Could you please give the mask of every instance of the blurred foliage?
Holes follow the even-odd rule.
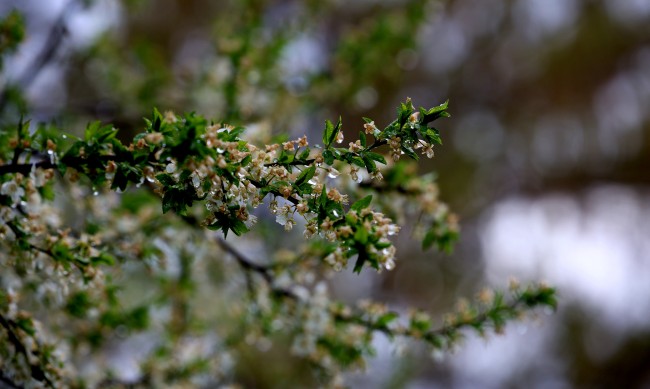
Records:
[[[101,118],[123,129],[123,141],[141,130],[143,117],[148,117],[152,106],[181,111],[191,111],[243,125],[254,124],[259,131],[249,136],[263,141],[286,131],[318,138],[323,120],[343,114],[343,121],[361,129],[360,116],[373,117],[379,124],[393,119],[391,107],[409,95],[419,102],[451,100],[455,119],[443,125],[449,136],[431,164],[420,165],[420,172],[428,172],[435,166],[444,198],[461,215],[465,232],[452,260],[421,258],[407,239],[402,252],[415,258],[387,275],[375,292],[395,302],[405,298],[417,306],[443,311],[450,308],[457,294],[472,294],[483,281],[485,266],[480,260],[479,219],[494,202],[511,195],[540,196],[552,193],[580,194],[602,183],[647,188],[650,157],[648,101],[648,14],[643,1],[631,2],[611,0],[534,1],[462,0],[430,2],[242,1],[213,2],[125,0],[118,22],[90,47],[72,51],[66,59],[67,75],[60,86],[69,92],[62,107],[53,113],[45,100],[31,97],[29,108],[24,100],[19,109],[4,112],[12,126],[24,111],[41,120],[53,120],[81,135],[87,122]],[[549,358],[581,372],[569,381],[578,386],[587,381],[597,368],[604,376],[622,354],[630,364],[646,360],[633,341],[618,346],[619,352],[600,365],[581,345],[558,336],[556,349]],[[522,387],[539,372],[532,371],[512,376],[512,385]],[[417,360],[409,368],[412,374],[427,375],[431,363]],[[9,84],[4,89],[14,102],[23,97]],[[594,319],[587,313],[577,319],[589,328]],[[381,195],[372,201],[391,203],[393,197]],[[299,62],[301,58],[317,58],[317,64]],[[431,381],[451,373],[436,371]],[[282,244],[270,236],[267,240],[276,248]],[[404,165],[405,174],[412,174],[415,167]],[[265,355],[255,355],[252,365]]]

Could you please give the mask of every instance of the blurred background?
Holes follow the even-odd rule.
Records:
[[[506,328],[505,334],[484,339],[471,335],[455,353],[439,358],[414,347],[408,356],[398,357],[386,339],[377,338],[378,354],[364,374],[350,376],[352,387],[393,388],[650,388],[650,108],[650,0],[617,0],[279,1],[119,0],[73,1],[8,0],[0,3],[0,16],[16,8],[25,13],[27,38],[16,54],[6,59],[0,79],[2,121],[13,121],[23,109],[32,120],[54,122],[72,131],[95,119],[111,122],[126,132],[137,132],[153,107],[180,112],[191,111],[258,131],[319,139],[323,121],[340,114],[350,137],[361,129],[363,115],[385,125],[394,115],[393,107],[409,95],[416,105],[433,106],[449,99],[452,118],[439,124],[445,146],[437,149],[435,159],[422,163],[421,172],[437,171],[443,199],[461,216],[462,237],[452,255],[421,253],[406,236],[398,250],[401,260],[396,270],[382,276],[343,274],[336,281],[341,298],[350,300],[369,295],[396,307],[415,306],[437,314],[452,308],[458,296],[473,297],[484,285],[505,288],[511,276],[524,281],[542,280],[559,288],[560,310]],[[281,387],[271,378],[248,381],[253,387]]]

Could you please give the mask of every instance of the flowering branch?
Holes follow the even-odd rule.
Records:
[[[326,122],[321,144],[310,146],[306,137],[258,148],[242,138],[243,128],[211,123],[193,114],[180,117],[155,111],[143,130],[127,146],[117,139],[114,127],[93,123],[86,128],[83,138],[58,135],[44,127],[30,134],[22,123],[17,126],[17,138],[0,139],[0,159],[12,162],[0,165],[0,232],[13,252],[35,268],[43,268],[58,280],[73,279],[71,268],[79,269],[82,277],[60,306],[75,320],[89,319],[91,311],[100,318],[91,324],[80,324],[79,332],[97,345],[104,341],[100,334],[121,326],[138,331],[148,326],[148,307],[121,309],[110,282],[106,282],[102,267],[111,267],[118,259],[146,257],[142,241],[113,253],[101,239],[123,241],[117,232],[102,237],[92,223],[76,232],[61,229],[57,221],[46,221],[39,204],[52,200],[55,171],[68,182],[84,182],[96,194],[107,188],[123,193],[131,186],[147,185],[164,214],[174,214],[197,230],[219,230],[222,235],[209,243],[232,256],[244,273],[251,302],[256,308],[247,314],[247,337],[265,337],[277,331],[276,322],[293,337],[291,351],[328,371],[363,365],[365,357],[372,354],[372,338],[375,333],[422,340],[438,351],[452,346],[465,328],[474,328],[481,332],[492,325],[498,332],[507,320],[514,319],[526,310],[541,306],[555,306],[554,290],[542,286],[513,291],[507,303],[498,292],[492,300],[463,308],[437,330],[426,313],[415,312],[405,319],[378,303],[365,303],[354,308],[330,299],[323,279],[305,277],[296,269],[321,267],[341,272],[352,258],[355,273],[369,267],[379,271],[396,267],[396,250],[390,238],[400,231],[397,222],[411,213],[417,214],[419,234],[424,250],[432,246],[449,251],[458,234],[457,219],[439,199],[433,176],[418,176],[401,160],[403,155],[416,161],[420,154],[433,158],[433,146],[442,144],[437,130],[430,126],[433,121],[448,116],[446,103],[433,108],[416,110],[409,99],[398,108],[397,118],[382,130],[367,118],[359,137],[343,148],[342,122]],[[229,242],[228,234],[242,235],[250,231],[257,219],[251,212],[264,203],[279,224],[291,231],[302,218],[303,234],[309,240],[311,249],[290,264],[263,265],[246,257]],[[162,282],[171,310],[166,329],[173,335],[171,349],[192,329],[191,299],[195,296],[192,274],[196,261],[192,250],[183,247],[178,255],[178,271]],[[348,193],[343,193],[340,174],[349,175]],[[393,165],[377,150],[386,145]],[[255,284],[255,274],[264,282]],[[139,206],[128,205],[135,213]]]

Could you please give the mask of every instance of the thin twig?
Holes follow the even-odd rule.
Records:
[[[8,164],[0,165],[0,174],[15,173],[20,173],[26,175],[30,173],[33,168],[37,168],[50,169],[56,168],[56,165],[47,160],[43,160],[38,162],[25,164]]]

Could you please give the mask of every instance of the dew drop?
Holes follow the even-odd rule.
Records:
[[[340,175],[339,171],[333,168],[331,168],[328,173],[328,177],[333,178],[335,178],[339,176]]]

